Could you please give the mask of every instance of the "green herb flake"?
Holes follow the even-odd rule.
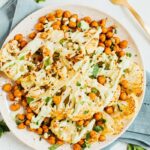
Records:
[[[50,148],[49,146],[49,150],[55,150],[61,145],[57,144],[52,145]]]
[[[5,132],[9,132],[10,131],[6,124],[2,119],[0,122],[0,138]]]
[[[39,3],[40,2],[45,2],[45,0],[35,0],[35,2]]]
[[[18,59],[20,60],[24,60],[26,58],[23,56]]]
[[[104,118],[100,119],[100,120],[102,123],[106,123],[106,119],[102,119]]]
[[[27,103],[30,104],[33,100],[34,102],[34,99],[30,97],[27,97]]]
[[[59,42],[62,46],[63,44],[66,40],[65,39],[61,39]]]
[[[99,67],[98,64],[96,64],[93,69],[92,75],[94,75],[92,76],[96,78],[99,71]]]
[[[46,67],[50,65],[51,63],[49,56],[44,62],[44,66]]]
[[[76,85],[77,86],[81,86],[81,83],[77,82]]]
[[[48,103],[52,98],[51,97],[47,97],[45,100],[46,104],[48,104]]]
[[[89,110],[85,110],[84,113],[85,114],[89,113]]]
[[[89,140],[90,138],[90,133],[89,131],[86,135],[86,140]]]
[[[78,28],[81,28],[81,23],[80,21],[77,25]]]
[[[132,57],[132,54],[128,52],[126,54],[127,57]]]
[[[119,104],[117,104],[118,109],[121,113],[122,111],[122,109],[121,109]]]
[[[91,92],[97,94],[98,92],[99,91],[95,88],[93,88],[92,87]]]
[[[88,148],[90,148],[90,144],[86,141],[85,141],[82,146],[83,149]]]
[[[99,132],[105,129],[101,126],[94,126],[93,130],[97,132]]]

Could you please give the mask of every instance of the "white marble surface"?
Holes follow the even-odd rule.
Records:
[[[115,18],[121,23],[125,26],[132,36],[136,42],[139,48],[144,59],[144,63],[146,70],[150,72],[150,40],[149,40],[146,38],[144,33],[139,26],[135,20],[127,10],[117,6],[112,5],[109,1],[109,0],[71,0],[73,1],[67,0],[47,0],[46,4],[47,3],[54,4],[56,5],[58,3],[69,3],[82,4],[86,2],[86,5],[92,6],[106,12],[111,15]],[[22,143],[17,139],[10,133],[5,134],[1,139],[0,137],[0,150],[30,150],[32,149],[28,147]],[[134,8],[138,11],[144,20],[149,26],[150,28],[150,16],[149,18],[150,10],[150,0],[144,0],[146,1],[141,0],[135,1],[137,0],[129,0],[129,1]],[[121,143],[119,142],[110,149],[115,150],[126,150],[126,145],[125,143]],[[0,7],[3,5],[6,0],[0,0]]]

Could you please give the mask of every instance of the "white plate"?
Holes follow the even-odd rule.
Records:
[[[131,124],[137,115],[142,104],[145,91],[145,83],[146,79],[145,76],[145,72],[142,59],[138,49],[135,43],[130,35],[126,29],[117,21],[110,16],[96,9],[83,6],[75,5],[65,5],[63,6],[58,6],[53,7],[49,6],[41,9],[35,12],[27,17],[16,26],[7,38],[5,42],[6,43],[7,42],[14,37],[17,33],[21,33],[24,35],[28,35],[33,29],[35,24],[36,24],[39,17],[44,15],[54,10],[59,8],[72,11],[73,13],[77,13],[80,17],[86,16],[90,16],[93,18],[91,19],[99,20],[102,18],[108,18],[108,25],[113,24],[117,25],[118,36],[122,39],[126,39],[129,41],[129,45],[127,49],[127,51],[132,51],[132,55],[135,56],[134,59],[139,65],[143,69],[144,77],[143,83],[144,81],[143,88],[144,90],[142,96],[138,98],[140,102],[137,113],[135,115],[127,124],[123,131],[118,135],[111,137],[108,138],[105,142],[92,144],[91,149],[92,150],[98,150],[107,146],[121,136],[127,129]],[[25,130],[18,130],[16,126],[16,124],[12,118],[12,114],[9,109],[10,102],[8,101],[5,93],[0,89],[2,94],[0,96],[0,107],[3,118],[14,135],[21,141],[34,149],[41,150],[48,150],[49,144],[44,140],[39,141],[39,136],[35,134]],[[64,146],[58,148],[58,150],[69,150],[71,149],[70,145],[62,145]],[[1,85],[5,83],[6,81],[7,80],[2,77],[0,80],[1,81],[0,83]]]

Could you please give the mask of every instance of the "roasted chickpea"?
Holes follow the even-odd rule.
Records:
[[[12,85],[9,83],[5,84],[4,84],[2,88],[5,92],[10,92],[12,89]]]
[[[123,57],[125,54],[126,53],[122,50],[123,51],[119,51],[118,54],[119,57]]]
[[[84,140],[82,139],[77,143],[82,146],[84,144]]]
[[[119,47],[123,49],[127,48],[128,44],[128,41],[126,40],[124,40],[119,43]]]
[[[24,120],[25,119],[25,115],[23,114],[17,114],[17,118],[20,120]]]
[[[105,27],[106,25],[106,19],[101,19],[103,20],[100,20],[99,24],[101,27]]]
[[[106,82],[106,78],[103,76],[98,76],[98,78],[97,79],[100,84],[104,85]]]
[[[55,24],[51,26],[54,28],[52,29],[56,30],[60,30],[60,26],[56,24]]]
[[[51,13],[46,16],[48,21],[54,21],[55,19],[55,15]]]
[[[73,146],[73,150],[82,150],[82,147],[78,144],[74,144]]]
[[[14,101],[14,96],[10,91],[8,94],[8,97],[10,101]]]
[[[106,36],[108,39],[113,37],[113,32],[110,32],[110,31],[106,33]]]
[[[76,18],[74,19],[78,20],[78,15],[77,14],[73,14],[71,17],[72,18]]]
[[[48,35],[46,32],[42,32],[40,36],[40,38],[45,39],[49,36]]]
[[[25,125],[29,126],[31,122],[30,120],[26,120],[25,123]]]
[[[39,22],[43,24],[47,23],[45,22],[47,21],[46,16],[43,16],[39,18]]]
[[[26,46],[28,42],[26,40],[22,40],[20,43],[20,47],[23,48]]]
[[[97,120],[100,120],[102,117],[102,113],[98,112],[99,113],[94,114],[94,118]]]
[[[44,29],[44,25],[42,23],[38,23],[35,25],[35,29],[38,31],[42,31]]]
[[[27,104],[26,100],[22,100],[21,103],[24,108],[25,106],[26,108]]]
[[[114,112],[114,107],[112,106],[107,106],[105,109],[105,111],[109,114],[113,114]]]
[[[70,29],[71,28],[75,28],[77,24],[75,23],[77,22],[70,21],[69,24]]]
[[[71,12],[69,11],[64,11],[63,16],[65,18],[70,18],[71,16]]]
[[[66,25],[62,25],[61,28],[63,31],[68,31],[69,29],[70,28]]]
[[[54,102],[57,106],[61,101],[61,97],[59,96],[54,96],[53,99]]]
[[[137,88],[132,91],[138,96],[140,96],[142,93],[142,89],[141,88]]]
[[[116,52],[120,52],[121,50],[119,46],[117,45],[116,44],[113,48],[114,51]]]
[[[48,142],[51,144],[55,144],[56,140],[56,138],[55,137],[51,135],[48,139]]]
[[[111,49],[108,47],[106,47],[104,51],[107,55],[111,54]]]
[[[121,92],[120,97],[121,100],[126,100],[127,98],[127,94],[125,92]]]
[[[98,27],[98,22],[96,21],[92,21],[90,25],[92,26],[90,27],[96,27],[94,28]]]
[[[24,123],[20,123],[17,127],[19,128],[17,129],[24,129],[25,127]]]
[[[27,113],[31,113],[32,111],[33,110],[29,107],[26,108]]]
[[[44,125],[43,124],[43,128],[42,126],[44,133],[47,133],[49,130],[48,126]]]
[[[95,100],[97,96],[96,95],[96,94],[92,92],[88,94],[90,95],[89,96],[91,100]]]
[[[90,133],[90,137],[93,139],[94,139],[98,136],[97,135],[96,131],[92,130]]]
[[[98,46],[103,47],[105,47],[105,44],[101,42],[99,42]]]
[[[16,111],[20,109],[20,105],[18,103],[14,104],[16,103],[10,105],[10,110],[15,111]]]
[[[14,40],[17,40],[19,42],[23,39],[23,35],[21,34],[17,34],[16,36],[15,34]]]
[[[106,38],[105,34],[100,34],[99,39],[101,42],[105,42]]]
[[[85,120],[87,121],[84,121],[84,126],[87,126],[89,124],[89,120]]]
[[[32,119],[33,115],[33,113],[27,113],[26,116],[27,119],[30,120]]]
[[[110,47],[112,45],[112,41],[110,40],[106,40],[105,42],[105,46],[108,47]]]
[[[28,36],[30,39],[34,39],[36,35],[36,32],[33,32],[28,35]]]
[[[14,92],[14,96],[17,97],[21,97],[22,96],[22,92],[18,89],[17,88]]]
[[[122,87],[124,88],[128,88],[128,81],[126,80],[122,80],[121,83]]]
[[[104,34],[108,32],[106,31],[108,31],[106,27],[102,27],[102,33]]]
[[[40,136],[43,132],[43,130],[40,126],[37,130],[37,132]]]
[[[120,38],[118,37],[114,37],[115,43],[118,44],[120,43]]]
[[[56,144],[61,145],[65,144],[64,143],[63,141],[58,139],[56,143]]]
[[[57,18],[61,18],[63,14],[63,10],[59,9],[57,11],[56,9],[55,15]]]
[[[103,135],[100,135],[99,140],[101,142],[105,141],[106,139],[107,138]]]
[[[104,123],[100,120],[101,121],[97,121],[97,125],[99,126],[103,126]]]
[[[84,121],[82,120],[78,121],[77,120],[77,125],[82,126],[84,123]]]
[[[83,18],[83,20],[90,24],[92,20],[91,19],[89,16],[87,16]]]

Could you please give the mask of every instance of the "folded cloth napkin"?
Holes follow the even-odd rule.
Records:
[[[139,114],[138,115],[134,122],[130,127],[119,139],[119,140],[124,142],[129,143],[140,145],[145,147],[146,148],[150,148],[150,114],[150,74],[148,71],[147,73],[147,79],[146,96],[145,94],[144,102]],[[34,0],[18,0],[16,7],[16,9],[13,9],[15,8],[10,6],[10,7],[8,10],[8,12],[6,11],[7,14],[11,12],[10,9],[13,11],[15,10],[14,17],[11,25],[11,29],[25,17],[31,13],[32,12],[40,8],[41,7],[49,5],[55,5],[56,3],[56,1],[48,1],[48,0],[44,3],[37,4]],[[3,33],[6,35],[9,31],[9,27],[6,27],[7,24],[8,24],[8,20],[4,20],[3,22],[5,23],[1,24],[0,25],[0,29],[3,31],[0,31],[0,32],[4,31]],[[112,145],[108,146],[110,147],[104,148],[107,149],[111,149]],[[7,28],[7,33],[3,30]],[[76,3],[81,1],[76,0],[75,5]],[[16,3],[14,2],[11,4],[13,5]],[[4,13],[1,14],[4,15]],[[11,0],[13,1],[15,0]],[[1,38],[3,38],[2,36]]]

